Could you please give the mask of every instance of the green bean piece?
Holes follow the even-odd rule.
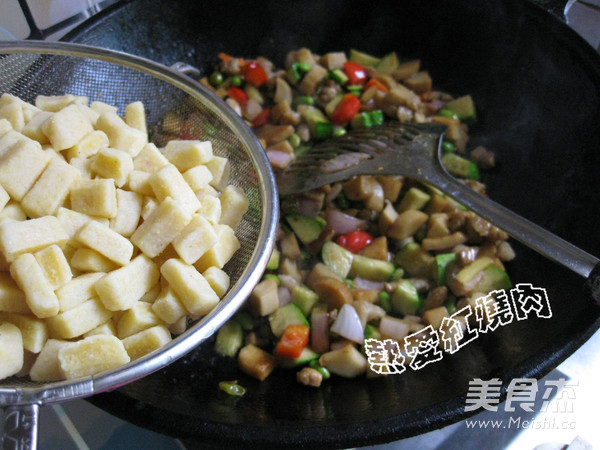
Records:
[[[299,96],[294,98],[293,103],[295,105],[307,105],[312,106],[316,103],[313,97],[306,95],[303,96]]]
[[[234,86],[238,87],[242,85],[242,80],[241,76],[237,75],[233,75],[231,79],[231,85]]]
[[[448,140],[444,140],[442,143],[442,150],[445,152],[454,152],[456,151],[456,147],[454,143],[453,142]]]
[[[329,370],[318,363],[318,360],[313,360],[309,363],[309,367],[310,367],[316,370],[322,375],[323,379],[329,379],[331,375]]]
[[[342,126],[335,126],[333,130],[333,137],[339,137],[344,136],[347,132],[346,128]]]
[[[446,108],[443,108],[438,111],[438,115],[440,116],[454,119],[459,120],[458,116],[452,111],[450,109]]]
[[[270,278],[274,279],[278,287],[281,283],[279,276],[275,274],[266,274],[263,276],[263,280]]]
[[[237,383],[237,379],[232,381],[223,381],[219,382],[219,388],[223,391],[229,395],[234,396],[243,396],[247,390],[245,388]]]
[[[297,68],[302,72],[308,72],[312,69],[311,65],[305,62],[298,62],[297,64]]]
[[[209,82],[215,87],[219,87],[223,82],[224,78],[222,73],[217,71],[213,71],[209,78]]]
[[[288,139],[288,141],[293,148],[295,149],[300,146],[301,142],[301,139],[298,134],[294,133]]]

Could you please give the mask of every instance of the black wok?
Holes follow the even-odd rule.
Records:
[[[287,51],[305,46],[319,53],[354,48],[380,55],[395,49],[403,59],[418,57],[433,77],[436,88],[458,95],[472,93],[479,111],[478,121],[471,129],[471,145],[483,144],[497,153],[498,168],[484,176],[490,195],[499,202],[596,256],[600,254],[597,172],[600,162],[600,56],[569,28],[536,4],[514,0],[419,0],[365,1],[281,0],[253,2],[220,2],[135,0],[112,7],[71,32],[64,39],[126,51],[167,64],[182,60],[208,72],[219,51],[246,57],[264,55],[281,64]],[[503,392],[514,377],[543,377],[587,340],[600,327],[600,310],[588,296],[582,278],[516,244],[517,257],[508,267],[514,283],[528,283],[545,288],[551,303],[553,318],[517,321],[482,336],[457,353],[423,369],[381,379],[331,380],[318,390],[296,384],[293,373],[276,373],[262,383],[239,374],[234,363],[211,354],[210,342],[164,370],[110,393],[94,396],[91,401],[111,413],[136,424],[180,438],[192,438],[200,442],[239,446],[347,447],[390,441],[432,430],[465,418],[465,397],[470,379],[499,377],[503,382]],[[217,389],[217,381],[237,378],[249,391],[240,399],[227,398]]]

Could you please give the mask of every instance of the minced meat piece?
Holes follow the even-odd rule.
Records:
[[[297,381],[303,384],[308,386],[319,387],[321,384],[323,378],[321,374],[316,370],[312,368],[306,367],[297,373]]]

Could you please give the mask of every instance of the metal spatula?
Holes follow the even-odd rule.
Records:
[[[403,175],[430,184],[505,231],[514,238],[544,256],[563,265],[588,279],[588,283],[595,301],[600,302],[600,268],[598,259],[568,242],[476,192],[450,174],[441,162],[441,143],[446,126],[438,124],[423,124],[389,123],[376,128],[353,130],[341,137],[322,142],[298,157],[288,169],[277,175],[280,196],[302,192],[359,175]]]

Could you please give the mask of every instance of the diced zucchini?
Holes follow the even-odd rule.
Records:
[[[229,320],[218,330],[215,345],[215,351],[220,354],[225,356],[234,357],[242,346],[243,342],[243,332],[240,323],[234,320]]]
[[[398,68],[399,64],[399,60],[395,52],[391,52],[383,57],[376,65],[375,68],[380,74],[385,75],[390,75]]]
[[[271,314],[270,314],[268,318],[271,330],[274,335],[279,338],[287,327],[288,325],[299,324],[310,325],[299,307],[291,303],[280,308]]]
[[[476,112],[474,103],[472,98],[469,94],[461,97],[457,98],[446,103],[445,107],[455,113],[459,120],[464,121],[471,122],[476,120]]]
[[[266,268],[269,270],[277,270],[279,266],[280,257],[280,253],[278,249],[276,248],[275,248],[272,253],[268,263],[267,264]]]
[[[353,259],[350,274],[351,277],[358,277],[370,280],[379,281],[387,281],[394,274],[395,268],[394,264],[390,262],[382,260],[371,258],[359,254],[355,254]]]
[[[339,94],[337,95],[332,99],[325,105],[325,112],[329,117],[334,112],[337,106],[340,102],[345,94]]]
[[[244,331],[250,331],[254,328],[254,323],[253,319],[251,315],[248,311],[244,310],[239,310],[231,319],[238,322]]]
[[[278,356],[277,359],[278,366],[282,368],[291,368],[303,365],[311,362],[318,359],[320,355],[309,347],[307,345],[298,357],[295,358]]]
[[[452,315],[456,311],[456,307],[457,299],[452,293],[449,293],[444,303],[444,305],[446,308],[448,312],[448,314]]]
[[[396,253],[395,261],[397,265],[403,268],[409,277],[421,277],[430,278],[432,275],[432,266],[434,263],[434,257],[428,252],[422,249],[420,245],[414,241],[404,246],[401,250]]]
[[[364,128],[368,128],[374,125],[373,124],[368,112],[360,112],[354,116],[351,120],[350,124],[352,129]]]
[[[308,126],[312,136],[316,136],[317,132],[317,124],[321,123],[325,123],[329,122],[329,121],[321,109],[319,109],[313,106],[306,106],[299,110],[302,117]]]
[[[437,254],[435,257],[435,267],[436,285],[440,286],[445,284],[446,270],[449,264],[456,259],[456,253],[444,253],[442,254]]]
[[[382,125],[384,121],[384,116],[382,110],[375,110],[369,111],[361,112],[357,114],[352,118],[351,122],[351,126],[353,129],[360,128],[368,128],[374,126]]]
[[[319,298],[316,292],[304,285],[295,285],[291,291],[291,302],[299,308],[306,317],[308,317],[314,305],[318,302]]]
[[[349,60],[359,63],[364,66],[375,67],[379,62],[381,59],[366,53],[359,51],[355,49],[351,49],[349,53]]]
[[[442,162],[448,171],[452,174],[459,177],[474,180],[479,180],[480,176],[479,169],[475,163],[458,155],[455,153],[445,153],[442,157]]]
[[[407,315],[415,315],[418,311],[421,303],[421,299],[415,287],[410,280],[402,280],[398,285],[391,298],[392,307],[394,311],[406,316]]]
[[[331,76],[331,78],[341,85],[343,85],[347,83],[349,79],[342,69],[338,68],[337,68],[335,69],[334,69],[330,72]]]
[[[492,264],[492,259],[486,256],[481,256],[474,261],[464,267],[460,269],[456,276],[456,279],[459,283],[466,284],[474,277],[480,272],[488,267]]]
[[[415,187],[411,187],[406,193],[403,197],[399,204],[397,209],[400,213],[411,209],[418,210],[422,210],[432,197],[422,190]]]
[[[505,271],[493,265],[489,265],[483,272],[483,277],[475,287],[474,291],[486,294],[494,290],[508,290],[512,288],[512,282]]]
[[[365,325],[364,334],[364,338],[367,339],[371,338],[376,339],[381,339],[382,336],[378,329],[372,325],[368,324]]]
[[[332,241],[328,241],[323,244],[321,255],[323,261],[327,267],[328,267],[341,278],[346,278],[352,266],[352,262],[354,258],[354,254],[343,247]]]
[[[392,76],[397,80],[404,80],[408,78],[418,72],[420,71],[421,61],[417,59],[418,60],[413,60],[402,62],[398,65],[397,69],[393,72]]]
[[[308,244],[316,240],[321,234],[323,227],[322,223],[314,218],[299,214],[286,215],[286,220],[300,241],[305,244]]]

